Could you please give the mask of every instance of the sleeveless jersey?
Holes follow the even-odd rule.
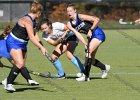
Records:
[[[76,16],[76,23],[74,24],[72,23],[72,19],[70,19],[71,26],[77,30],[79,32],[85,34],[87,34],[92,25],[93,24],[89,21],[81,21],[78,16],[78,13]]]
[[[22,39],[26,41],[30,40],[29,39],[28,34],[26,28],[21,26],[17,23],[16,24],[13,28],[12,31],[13,35],[20,39]],[[36,26],[36,21],[32,19],[33,18],[29,15],[27,14],[24,16],[28,16],[31,20],[33,24],[33,28],[37,27]]]

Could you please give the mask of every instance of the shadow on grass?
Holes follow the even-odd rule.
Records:
[[[32,90],[43,91],[47,92],[45,91],[50,92],[55,92],[57,91],[52,91],[44,89],[41,87],[28,87],[24,88],[18,88],[17,87],[16,92],[22,92],[28,90]]]

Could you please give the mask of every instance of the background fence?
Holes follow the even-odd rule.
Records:
[[[125,20],[129,20],[133,21],[138,18],[140,17],[140,0],[37,0],[41,2],[44,8],[44,12],[42,17],[40,18],[46,17],[52,20],[53,21],[59,21],[63,22],[67,21],[66,6],[69,3],[74,3],[79,13],[83,13],[96,16],[98,17],[105,22],[112,23],[110,24],[117,22],[120,18],[124,18]],[[12,24],[10,23],[15,23],[18,19],[19,18],[25,15],[29,10],[29,8],[33,0],[0,0],[0,23],[1,23],[0,27],[3,26],[5,26],[5,23]]]

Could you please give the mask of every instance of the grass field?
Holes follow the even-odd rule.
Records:
[[[101,71],[95,67],[92,67],[91,72],[91,81],[87,82],[77,82],[74,77],[68,77],[67,79],[61,80],[47,78],[43,78],[38,76],[32,75],[32,78],[39,82],[41,84],[38,86],[28,86],[27,83],[24,78],[19,75],[15,81],[14,87],[15,87],[17,91],[13,93],[8,93],[3,89],[3,85],[0,85],[0,100],[140,100],[140,44],[140,30],[105,30],[105,32],[107,37],[105,43],[103,43],[100,47],[98,52],[97,53],[96,58],[100,59],[103,63],[110,64],[111,66],[111,70],[107,78],[108,79],[101,79]],[[28,49],[28,54],[27,65],[29,69],[39,72],[46,73],[49,71],[53,74],[56,74],[56,71],[52,64],[43,56],[41,55],[40,51],[36,48],[30,43],[29,42]],[[78,71],[74,65],[69,61],[68,60],[64,53],[64,55],[60,57],[64,69],[66,74],[72,74],[76,76],[76,73],[78,73]],[[75,55],[77,55],[81,60],[84,64],[84,47],[80,42],[79,45],[76,50]],[[0,68],[0,81],[1,81],[5,78],[6,78],[10,70],[6,68]],[[46,49],[47,47],[49,52],[52,52],[53,47],[50,47],[47,43],[46,45]],[[5,59],[2,59],[3,63],[10,66],[12,65]]]

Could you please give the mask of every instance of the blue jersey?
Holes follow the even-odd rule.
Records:
[[[10,53],[8,52],[6,44],[6,40],[4,39],[2,40],[0,40],[0,57],[2,57],[6,58],[11,59]]]
[[[89,29],[92,27],[92,23],[89,21],[84,21],[80,20],[79,16],[78,18],[78,13],[76,16],[76,23],[74,24],[72,23],[72,19],[70,19],[71,26],[77,30],[77,31],[81,33],[88,34]],[[101,28],[97,26],[93,31],[92,34],[91,39],[96,38],[102,41],[105,41],[105,34]]]

